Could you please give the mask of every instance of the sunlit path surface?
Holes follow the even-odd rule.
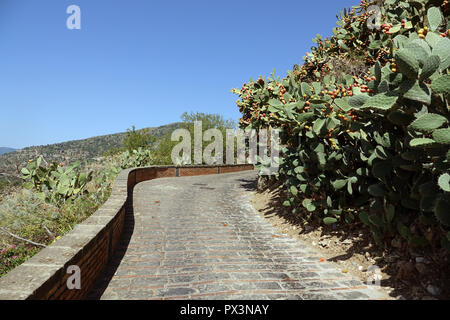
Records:
[[[256,173],[250,172],[194,177],[158,179],[139,184],[134,188],[133,207],[134,214],[128,215],[124,238],[115,258],[96,285],[89,298],[94,299],[204,299],[212,300],[227,299],[382,299],[387,297],[375,287],[369,287],[343,273],[333,264],[320,261],[320,256],[311,248],[304,246],[282,234],[277,234],[272,225],[259,216],[250,203],[250,196],[256,185]]]

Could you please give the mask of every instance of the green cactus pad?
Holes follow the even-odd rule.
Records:
[[[329,217],[323,219],[324,224],[329,225],[331,225],[336,223],[339,221],[335,218]]]
[[[397,125],[404,126],[406,126],[410,124],[414,119],[414,117],[413,116],[406,113],[401,110],[395,110],[389,114],[388,117],[389,121]]]
[[[314,134],[315,132],[318,136],[324,128],[325,124],[325,119],[318,119],[314,122],[313,128]]]
[[[284,105],[280,100],[276,99],[272,99],[270,100],[269,101],[269,105],[279,110],[280,109],[284,107]]]
[[[436,44],[441,38],[438,34],[431,32],[429,32],[426,37],[425,39],[426,41],[430,46],[430,47],[434,48],[434,47]]]
[[[295,196],[299,195],[298,194],[298,190],[295,186],[291,186],[290,191],[291,194]]]
[[[450,128],[446,128],[442,129],[439,129],[433,132],[433,138],[437,143],[445,145],[450,145]]]
[[[432,132],[436,129],[440,128],[441,127],[445,124],[449,122],[448,121],[445,117],[438,114],[428,113],[423,115],[413,122],[409,127],[410,131],[411,130],[423,132]]]
[[[414,81],[406,81],[401,84],[400,91],[403,92],[403,97],[411,100],[420,102],[428,105],[431,104],[431,94],[430,90],[426,84],[422,83],[417,82],[419,81],[412,82]]]
[[[384,223],[383,222],[381,218],[379,216],[375,215],[374,216],[373,214],[369,216],[369,219],[370,223],[378,227],[382,227]]]
[[[302,203],[303,206],[310,212],[312,212],[316,210],[316,207],[311,199],[305,199]]]
[[[334,104],[339,108],[341,108],[344,112],[348,112],[348,111],[352,110],[352,106],[349,105],[348,100],[347,98],[339,98],[334,100]]]
[[[419,70],[419,64],[413,53],[408,49],[405,48],[398,51],[395,57],[399,68],[400,72],[406,76],[411,79],[417,79],[418,74]]]
[[[442,71],[443,70],[447,69],[450,65],[450,39],[446,38],[440,38],[435,44],[433,48],[432,54],[435,55],[439,56],[441,63],[440,67]]]
[[[383,178],[387,176],[392,170],[392,165],[391,161],[383,161],[376,163],[373,167],[372,172],[374,177],[379,178]]]
[[[425,40],[420,39],[416,39],[411,42],[404,47],[414,56],[414,57],[419,63],[420,61],[420,65],[423,65],[427,59],[428,59],[431,54],[431,50],[429,46],[426,42]]]
[[[429,181],[419,186],[418,190],[421,196],[428,196],[436,194],[439,190],[437,188],[434,181]]]
[[[388,92],[389,90],[389,84],[386,80],[382,80],[379,84],[377,89],[379,93],[381,93]]]
[[[441,189],[447,192],[450,192],[450,176],[448,173],[444,173],[446,174],[441,175],[438,181],[438,184]]]
[[[361,221],[362,222],[366,225],[368,226],[370,225],[369,216],[365,211],[359,213],[359,217]]]
[[[436,203],[439,199],[439,197],[435,194],[433,195],[427,195],[422,197],[420,201],[420,209],[425,212],[434,212],[434,211],[436,204]]]
[[[450,203],[446,200],[442,198],[437,201],[437,202],[434,210],[436,218],[438,219],[440,223],[446,226],[450,226]]]
[[[388,93],[381,93],[383,94],[378,94],[367,99],[361,108],[371,108],[383,110],[388,110],[392,108],[396,102],[398,98],[398,96],[392,93],[386,94]]]
[[[335,190],[339,190],[346,186],[347,182],[347,180],[339,179],[341,180],[337,180],[333,182],[332,181],[332,186],[333,186]]]
[[[310,87],[307,83],[303,82],[302,84],[301,82],[301,90],[303,95],[311,96],[312,94]]]
[[[311,120],[315,118],[315,114],[313,112],[310,112],[306,113],[302,113],[297,116],[297,121],[301,122],[305,122]]]
[[[434,93],[443,94],[449,94],[450,92],[450,75],[444,75],[436,79],[432,82],[431,88]]]
[[[381,184],[375,184],[370,186],[369,186],[368,190],[369,194],[375,197],[382,197],[387,193]]]
[[[364,104],[369,97],[365,95],[357,95],[350,97],[348,100],[348,104],[353,108],[359,108],[364,105]]]
[[[397,35],[394,39],[394,43],[395,47],[399,49],[403,48],[404,44],[408,42],[408,38],[406,36],[402,35]]]
[[[430,7],[428,10],[427,14],[429,26],[430,26],[430,30],[433,31],[437,30],[440,25],[442,24],[443,20],[442,14],[439,8],[437,7]]]
[[[436,143],[434,140],[426,138],[416,138],[418,139],[414,139],[410,142],[410,146],[412,147],[419,148],[426,148],[434,146]]]
[[[422,69],[420,76],[420,80],[424,80],[428,78],[434,74],[435,72],[439,70],[440,62],[440,57],[436,55],[431,55],[425,62]]]

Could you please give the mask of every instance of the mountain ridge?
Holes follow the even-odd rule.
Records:
[[[16,151],[17,149],[6,147],[0,147],[0,155],[2,155],[7,153]]]
[[[16,177],[20,176],[20,168],[25,167],[29,159],[35,159],[40,155],[48,162],[55,161],[59,163],[63,162],[68,163],[72,163],[76,161],[87,162],[93,161],[97,158],[102,157],[109,150],[123,147],[123,141],[126,136],[126,132],[119,132],[121,133],[110,134],[92,137],[86,139],[74,140],[53,144],[36,146],[32,146],[0,155],[0,181],[6,177]],[[170,132],[180,127],[180,123],[176,122],[158,127],[149,127],[143,129],[148,129],[150,134],[156,138],[161,137]]]

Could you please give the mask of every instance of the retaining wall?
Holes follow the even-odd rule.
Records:
[[[206,175],[228,173],[254,169],[253,165],[224,165],[223,166],[153,167],[128,169],[121,172],[116,179],[111,196],[101,208],[59,240],[41,251],[26,262],[11,271],[0,279],[0,300],[23,300],[27,299],[38,300],[60,300],[83,299],[88,294],[97,278],[102,272],[110,260],[121,238],[126,214],[132,214],[131,201],[134,186],[141,182],[159,178]],[[81,289],[68,289],[67,280],[71,276],[68,272],[69,266],[79,266],[81,273]]]

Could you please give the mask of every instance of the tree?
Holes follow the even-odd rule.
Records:
[[[123,143],[126,150],[130,151],[131,152],[140,148],[147,148],[151,146],[155,141],[155,138],[150,135],[149,133],[149,129],[146,129],[136,130],[134,125],[133,124],[132,129],[127,129],[127,130],[126,136]]]
[[[222,115],[216,114],[199,113],[199,112],[193,113],[195,112],[188,113],[186,112],[182,114],[181,118],[183,122],[181,127],[189,131],[192,138],[191,143],[191,148],[192,152],[191,157],[192,161],[194,161],[194,123],[199,120],[202,124],[202,151],[209,145],[214,142],[215,142],[213,138],[212,141],[206,141],[203,139],[207,130],[213,129],[217,129],[221,132],[223,147],[222,154],[224,158],[226,154],[226,133],[228,129],[237,129],[237,123],[232,120],[225,120]],[[212,156],[216,156],[215,152]]]
[[[154,165],[173,165],[171,158],[171,154],[172,150],[177,144],[179,142],[175,142],[171,141],[171,138],[172,132],[168,132],[170,133],[166,133],[163,137],[159,138],[155,148],[152,155],[153,157]]]
[[[211,129],[218,129],[224,132],[228,129],[235,129],[238,125],[232,120],[225,120],[222,115],[216,114],[209,114],[196,112],[196,113],[192,112],[190,113],[185,112],[181,116],[183,123],[182,127],[189,130],[192,129],[195,121],[202,121],[203,131]]]
[[[190,132],[192,148],[191,149],[193,153],[194,148],[194,121],[202,121],[202,138],[205,131],[211,129],[219,129],[222,133],[223,137],[226,138],[226,129],[237,129],[237,124],[232,120],[225,120],[222,116],[217,114],[195,113],[188,113],[186,112],[181,115],[182,122],[180,126],[182,129],[186,129]],[[172,132],[170,132],[159,139],[153,155],[154,157],[155,165],[172,165],[171,153],[173,149],[179,142],[171,140]],[[203,149],[212,142],[203,142]],[[192,154],[191,160],[194,159]]]

